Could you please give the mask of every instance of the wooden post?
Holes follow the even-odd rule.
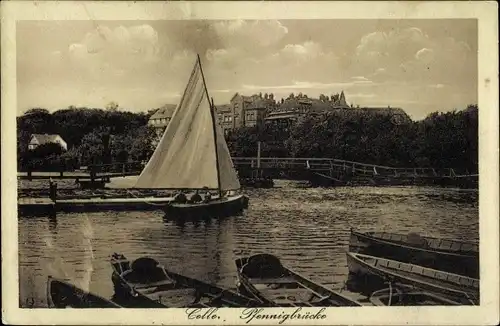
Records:
[[[49,179],[49,195],[50,199],[51,199],[55,202],[57,199],[57,183],[55,183],[51,180],[53,179]]]
[[[259,140],[257,143],[257,168],[260,169],[261,165],[261,143]]]
[[[30,170],[28,170],[27,174],[29,182],[30,181],[32,181],[32,171]]]

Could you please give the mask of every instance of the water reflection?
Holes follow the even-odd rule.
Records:
[[[115,252],[122,253],[130,259],[146,256],[153,257],[173,271],[224,287],[235,288],[236,272],[234,261],[238,256],[266,252],[279,256],[286,265],[309,277],[330,287],[340,288],[346,279],[347,269],[345,254],[349,239],[349,229],[353,227],[365,231],[378,229],[399,232],[415,231],[424,234],[468,240],[478,238],[478,208],[476,195],[447,189],[417,188],[365,188],[310,189],[262,189],[250,192],[250,208],[240,216],[220,219],[203,219],[196,222],[168,218],[161,212],[118,212],[75,214],[58,214],[57,219],[39,218],[19,218],[20,303],[34,299],[34,306],[46,306],[46,282],[48,274],[62,278],[105,297],[111,297],[113,293],[109,256]]]

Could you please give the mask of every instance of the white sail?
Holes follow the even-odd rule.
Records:
[[[135,188],[189,189],[200,189],[206,186],[210,189],[231,190],[241,188],[231,160],[227,145],[217,123],[213,119],[211,108],[199,60],[197,60],[181,100],[154,153],[139,177]],[[214,133],[214,128],[219,131]]]
[[[240,189],[239,179],[235,170],[224,135],[221,128],[218,123],[216,123],[217,141],[217,150],[218,166],[220,173],[220,190],[235,190]]]

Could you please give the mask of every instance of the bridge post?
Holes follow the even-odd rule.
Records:
[[[91,183],[93,184],[95,181],[96,173],[95,169],[96,169],[94,165],[91,165],[90,168],[90,173]]]
[[[31,181],[32,181],[32,171],[30,170],[27,171],[28,180]]]
[[[53,179],[49,179],[49,196],[51,200],[55,202],[57,199],[57,183],[55,183],[51,180]]]
[[[261,143],[259,140],[257,143],[257,168],[260,169],[261,165]]]

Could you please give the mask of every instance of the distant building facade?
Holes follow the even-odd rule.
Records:
[[[352,108],[347,104],[343,90],[340,95],[333,95],[329,97],[321,95],[319,99],[315,98],[310,98],[306,95],[300,94],[296,96],[290,96],[286,99],[282,101],[276,109],[268,114],[265,120],[266,123],[273,124],[283,127],[287,127],[296,122],[301,117],[305,115],[316,115],[323,114],[336,109],[343,109]]]
[[[229,104],[221,105],[216,105],[216,110],[219,122],[226,135],[231,130],[242,127],[250,127],[263,124],[268,113],[277,107],[273,94],[256,94],[249,96],[247,96],[236,93],[231,99]]]
[[[273,124],[284,128],[288,127],[305,115],[321,115],[335,110],[344,109],[356,109],[348,103],[343,90],[341,93],[329,96],[321,95],[317,98],[310,98],[306,95],[300,93],[296,96],[292,94],[287,98],[277,102],[272,94],[255,94],[248,96],[237,93],[232,97],[229,104],[215,105],[215,110],[217,121],[226,135],[232,130],[243,127],[247,127],[260,126],[264,124]],[[158,137],[161,137],[166,127],[170,121],[177,106],[172,104],[167,104],[156,111],[149,119],[149,124],[157,130]],[[395,123],[403,123],[407,121],[411,121],[410,117],[400,108],[393,108],[367,107],[359,108],[358,105],[357,110],[374,110],[383,114],[389,114],[394,117]]]
[[[63,150],[67,150],[67,144],[60,135],[54,134],[32,134],[31,137],[30,141],[28,144],[28,150],[32,150],[36,148],[41,145],[52,143],[58,144]]]
[[[148,124],[153,127],[154,127],[157,132],[157,135],[161,136],[163,133],[166,127],[169,123],[174,113],[176,108],[176,104],[166,104],[157,110],[149,119]]]

